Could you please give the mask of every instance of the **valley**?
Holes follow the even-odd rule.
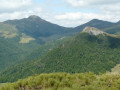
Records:
[[[36,90],[50,90],[54,89],[59,90],[73,90],[73,89],[77,90],[81,89],[82,90],[86,89],[87,90],[95,90],[96,87],[99,87],[98,90],[101,90],[103,85],[104,90],[114,90],[112,89],[118,90],[119,79],[120,67],[119,68],[120,60],[120,35],[119,37],[120,29],[120,23],[116,21],[116,23],[94,19],[86,23],[79,26],[70,28],[57,25],[47,21],[37,16],[33,15],[27,18],[12,20],[8,20],[0,23],[0,84],[0,90],[16,90],[21,89],[34,90],[36,87]],[[105,82],[107,81],[114,80],[111,82]],[[91,83],[89,82],[94,81]]]

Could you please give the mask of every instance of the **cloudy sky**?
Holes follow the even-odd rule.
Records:
[[[118,0],[0,0],[0,20],[1,22],[9,19],[18,19],[25,18],[31,15],[37,15],[44,19],[53,23],[58,24],[62,26],[69,27],[74,27],[89,21],[92,19],[97,19],[109,21],[114,22],[116,22],[120,20],[120,1]]]

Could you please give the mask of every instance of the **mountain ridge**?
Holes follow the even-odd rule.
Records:
[[[69,40],[58,46],[52,50],[51,49],[48,53],[41,57],[36,60],[30,62],[26,62],[15,66],[8,69],[0,73],[0,77],[1,77],[0,81],[3,82],[10,82],[15,81],[21,78],[24,78],[31,75],[43,73],[60,72],[78,73],[89,72],[89,71],[93,72],[97,74],[100,72],[103,73],[110,70],[120,62],[119,58],[120,58],[119,53],[120,55],[120,39],[118,36],[117,38],[112,36],[112,35],[107,34],[91,35],[90,34],[85,32],[82,32],[75,36],[74,36]],[[18,72],[22,72],[18,74],[17,74]],[[9,80],[7,79],[6,78],[6,77],[10,79]]]
[[[25,49],[26,54],[32,51],[32,50],[35,50],[40,47],[41,45],[45,45],[45,43],[49,42],[49,41],[57,40],[63,37],[72,36],[74,37],[73,35],[79,34],[80,33],[81,36],[78,35],[78,41],[77,38],[73,38],[68,42],[68,45],[64,43],[61,46],[59,46],[60,51],[61,50],[61,52],[58,51],[55,51],[57,53],[61,53],[64,56],[64,54],[63,53],[72,53],[73,55],[74,55],[74,58],[75,56],[79,57],[77,55],[73,54],[72,51],[68,47],[73,48],[72,50],[75,52],[75,51],[77,51],[77,48],[81,50],[80,52],[84,52],[85,54],[88,54],[88,56],[91,55],[89,54],[90,51],[93,51],[93,54],[94,54],[94,51],[92,49],[89,49],[92,48],[94,45],[91,43],[92,41],[96,45],[96,50],[100,49],[103,46],[104,48],[108,48],[108,52],[110,52],[110,54],[113,54],[111,53],[111,49],[113,49],[113,51],[115,51],[115,48],[118,48],[119,49],[119,38],[120,36],[113,35],[106,33],[106,32],[109,32],[109,33],[118,33],[119,34],[120,31],[120,25],[118,24],[116,25],[116,23],[108,22],[107,21],[102,21],[102,20],[94,19],[84,24],[74,28],[66,28],[66,27],[61,27],[61,26],[54,24],[42,19],[43,19],[37,16],[29,16],[28,18],[24,18],[19,20],[9,20],[4,22],[2,22],[2,24],[0,22],[1,26],[0,26],[0,34],[2,37],[0,37],[0,38],[4,38],[6,40],[18,46],[24,50]],[[82,28],[85,28],[86,26],[96,27],[94,29],[98,31],[93,31],[93,28],[91,28],[91,30],[89,30],[90,28],[88,28],[87,33],[84,32],[84,33],[82,32],[83,29]],[[82,70],[84,71],[89,71],[87,67],[86,68],[84,68],[84,70],[82,68],[81,71],[79,69],[73,70],[71,67],[69,69],[71,70],[71,72],[73,72],[74,73],[74,71],[76,72],[82,72]],[[68,71],[66,69],[62,70],[60,65],[58,65],[59,67],[57,67],[58,68],[58,70],[55,69],[56,70],[50,69],[50,71]],[[39,51],[39,52],[37,52],[37,54],[40,54],[39,52],[45,52],[46,53],[47,51],[50,51],[48,49],[40,49],[44,51],[36,50]],[[37,65],[37,66],[40,66],[40,67],[36,67],[36,66],[34,66],[35,68],[39,68],[45,65],[45,64],[49,64],[45,62],[43,62],[43,64],[42,65]],[[59,61],[58,61],[58,63],[61,63],[60,61],[59,58],[63,58],[64,59],[65,57],[63,57],[58,55],[56,53],[57,57],[60,57],[58,58]],[[78,44],[80,44],[80,46],[75,48],[73,48],[73,47],[75,47],[75,45],[73,44],[70,45],[70,43],[73,43],[74,42],[76,44],[76,46],[78,46]],[[84,52],[84,50],[83,50],[85,47],[88,48],[88,52]],[[67,57],[66,58],[69,58],[71,61],[72,62],[73,59],[73,57],[71,56],[71,54],[70,55],[71,58]],[[2,27],[4,23],[5,24],[7,28],[6,28],[5,29]],[[43,55],[42,53],[41,55],[37,55],[35,57],[37,57],[38,59],[42,57],[38,57],[39,56]],[[108,53],[106,51],[107,51],[106,49],[105,49],[106,51],[104,51],[104,49],[102,48],[104,52],[106,52],[109,57]],[[31,72],[31,71],[29,72],[29,70],[28,70],[28,74],[30,74],[31,75],[30,72],[33,74],[33,72]],[[87,59],[85,58],[87,55],[85,56],[83,54],[80,54],[83,55],[83,57],[81,57]],[[50,58],[55,57],[53,55],[51,55],[52,57],[51,57],[48,55]],[[96,70],[92,69],[93,71],[95,71],[96,73],[98,73]],[[76,65],[76,66],[74,66],[75,68],[80,67]],[[90,44],[90,47],[88,48],[88,46],[85,46]],[[101,31],[98,32],[99,29],[101,28]],[[39,73],[42,72],[42,70],[41,71],[37,71],[37,72],[39,72]],[[113,66],[113,63],[114,63],[113,61],[110,62],[112,63]],[[103,69],[103,73],[105,71],[105,69]],[[65,61],[63,60],[63,62],[62,63],[65,63]],[[79,55],[79,51],[78,52],[76,52]],[[13,35],[13,33],[12,32],[14,32],[15,34]],[[80,47],[83,47],[83,49],[80,48]],[[65,51],[62,48],[64,48],[66,51]],[[20,60],[22,63],[23,59],[22,60]],[[107,31],[103,33],[103,31]],[[67,66],[65,66],[65,68],[67,68]],[[46,68],[48,68],[49,69],[46,65]],[[85,41],[82,41],[82,39]],[[79,42],[81,40],[81,43]],[[67,51],[70,51],[70,52],[67,52]],[[28,56],[28,57],[31,57],[31,56]],[[32,66],[32,64],[29,65]],[[23,71],[26,71],[26,70],[23,70]],[[117,52],[120,53],[116,50]],[[7,26],[9,26],[8,28]],[[98,29],[96,29],[98,27]],[[10,28],[12,28],[11,30]],[[82,33],[80,33],[81,31]],[[10,37],[12,37],[11,39]],[[117,44],[116,42],[118,42]],[[73,47],[71,45],[73,45]],[[66,47],[65,49],[64,47]],[[15,50],[17,50],[16,48]],[[55,50],[57,50],[56,48]],[[45,50],[47,50],[46,52]],[[65,54],[66,56],[67,54]],[[103,55],[104,56],[103,59],[105,56]],[[102,57],[101,55],[100,57]],[[9,58],[11,60],[11,58]],[[79,59],[77,58],[77,60]],[[6,63],[8,63],[7,61]],[[24,67],[23,68],[25,67],[23,64]],[[111,68],[109,68],[107,70]],[[47,70],[46,72],[48,72]],[[9,30],[9,33],[8,30]],[[49,44],[52,45],[52,44]],[[1,49],[2,47],[0,48]],[[116,53],[116,52],[113,52]],[[118,54],[115,54],[118,55]],[[115,55],[112,55],[115,56]],[[6,58],[6,57],[3,57]],[[22,57],[19,57],[22,58]],[[116,63],[117,61],[115,62]],[[75,64],[75,63],[72,63]],[[112,67],[112,66],[109,66]],[[19,72],[19,69],[18,69]],[[22,77],[22,74],[21,77]],[[87,50],[85,49],[87,51]],[[102,53],[100,52],[102,54]],[[34,57],[33,58],[34,59]],[[95,57],[94,58],[95,59]],[[53,59],[54,60],[54,58]],[[39,62],[39,60],[38,61]],[[35,71],[36,72],[36,70]]]

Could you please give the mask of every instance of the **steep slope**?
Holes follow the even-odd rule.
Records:
[[[2,82],[11,81],[15,81],[20,78],[24,78],[28,76],[41,73],[60,72],[78,73],[83,72],[89,72],[89,71],[97,73],[102,72],[110,71],[114,66],[120,62],[120,40],[119,36],[111,35],[92,27],[88,27],[84,29],[83,32],[74,37],[70,40],[66,42],[58,47],[52,50],[45,55],[41,58],[40,59],[29,62],[24,63],[19,65],[17,65],[4,71],[5,72],[0,73],[0,81]],[[97,35],[96,33],[97,31]]]
[[[46,37],[46,38],[52,36],[53,36],[57,35],[55,36],[67,33],[69,29],[70,29],[72,28],[67,28],[60,26],[59,26],[55,24],[53,24],[40,18],[40,17],[33,15],[31,16],[30,17],[19,20],[9,20],[4,22],[4,23],[9,24],[15,25],[17,29],[21,32],[26,34],[27,35],[31,36],[35,38]]]
[[[66,41],[70,39],[70,37],[64,37],[62,38],[61,38],[57,40],[55,40],[48,42],[45,44],[34,50],[29,54],[22,59],[25,61],[29,61],[27,60],[31,61],[29,60],[35,60],[39,58],[43,55],[49,51],[50,51],[59,45]]]
[[[1,51],[0,64],[0,72],[6,68],[13,65],[13,64],[18,63],[25,62],[23,61],[29,60],[30,57],[32,59],[30,60],[37,58],[37,57],[42,55],[48,51],[49,51],[50,46],[52,48],[58,45],[60,40],[58,40],[58,43],[54,44],[56,43],[53,42],[54,45],[52,46],[52,41],[55,40],[56,40],[66,35],[62,35],[69,29],[53,24],[41,19],[40,17],[34,16],[29,16],[31,17],[19,20],[9,20],[2,23],[0,23],[0,42],[2,46],[0,47]],[[29,53],[33,52],[33,49],[36,53],[35,54],[34,52],[34,56],[30,56],[31,54]],[[38,48],[42,48],[37,51],[35,51]],[[28,58],[27,55],[29,54],[30,54]],[[47,43],[51,42],[50,43],[50,44]],[[37,54],[39,52],[41,53]],[[45,43],[45,47],[44,45]],[[8,47],[8,51],[7,49]],[[4,50],[5,48],[5,52]],[[25,58],[26,56],[26,60]],[[7,45],[4,45],[5,44]]]
[[[41,50],[38,52],[42,52],[38,54],[40,55],[39,56],[43,55],[46,52],[50,50],[46,49],[42,49],[46,46],[42,46],[47,40],[46,41],[44,37],[44,41],[40,38],[36,38],[32,36],[37,36],[38,32],[40,34],[37,29],[40,25],[40,32],[46,33],[47,30],[49,33],[56,32],[52,30],[54,27],[56,31],[57,29],[58,29],[57,33],[59,33],[59,29],[57,28],[62,28],[61,32],[63,29],[63,28],[59,26],[52,24],[43,20],[38,17],[32,16],[28,17],[30,18],[19,20],[15,20],[7,21],[3,23],[0,23],[0,42],[2,46],[0,47],[1,51],[0,64],[0,71],[12,65],[16,63],[24,62],[27,59],[23,59],[26,55],[30,53],[34,50],[35,50],[41,46]],[[54,36],[50,39],[53,41],[55,36]],[[46,47],[51,47],[49,43]],[[34,55],[34,57],[37,57],[37,55]],[[6,22],[10,22],[10,24],[8,23]],[[44,31],[43,29],[42,27],[44,27]],[[62,35],[58,37],[62,37]],[[49,30],[47,29],[51,30],[51,31],[48,31]],[[8,48],[9,50],[6,49]],[[48,38],[50,38],[49,36]],[[53,47],[55,47],[54,45]],[[5,48],[5,52],[4,50]],[[32,57],[31,59],[33,59]],[[51,27],[53,28],[50,28]],[[12,55],[13,54],[15,55]]]
[[[10,66],[11,66],[19,61],[23,61],[19,59],[22,57],[24,57],[25,54],[26,56],[26,54],[31,52],[33,50],[37,48],[41,45],[41,41],[39,40],[40,41],[36,40],[33,40],[33,38],[22,33],[18,31],[18,29],[13,25],[6,24],[2,23],[0,23],[0,72],[6,68]]]
[[[12,43],[3,38],[0,38],[0,71],[14,64],[15,64],[15,63],[19,58],[21,56],[25,54],[26,52],[24,50]]]

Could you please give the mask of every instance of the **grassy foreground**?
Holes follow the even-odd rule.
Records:
[[[58,73],[42,74],[38,75],[29,77],[25,79],[18,80],[17,82],[11,83],[1,84],[0,89],[1,90],[120,90],[120,76],[118,75],[113,74],[109,74],[95,75],[95,74],[90,72],[90,73],[73,74],[65,73]]]

